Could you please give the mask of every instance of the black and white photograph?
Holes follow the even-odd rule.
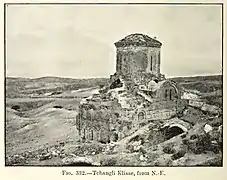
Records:
[[[202,3],[198,4],[162,3],[101,3],[85,4],[29,3],[25,4],[15,3],[7,3],[4,8],[5,16],[5,120],[5,166],[21,166],[50,167],[62,166],[137,167],[223,167],[223,9],[222,4]]]

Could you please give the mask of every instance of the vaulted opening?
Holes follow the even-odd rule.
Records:
[[[164,100],[168,101],[169,99],[171,101],[178,98],[178,95],[176,90],[175,87],[169,86],[171,87],[165,87],[162,94]]]
[[[183,129],[179,128],[181,127],[174,126],[169,128],[168,128],[165,133],[166,137],[167,140],[171,138],[180,134],[184,133]]]
[[[143,112],[139,112],[138,116],[138,120],[141,121],[145,119],[145,113]]]

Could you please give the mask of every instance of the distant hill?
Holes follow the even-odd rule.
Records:
[[[211,76],[203,76],[185,77],[180,77],[168,78],[178,83],[183,87],[186,89],[195,90],[199,91],[202,93],[208,93],[216,91],[222,91],[223,89],[223,76],[221,75],[215,75]]]
[[[15,78],[7,77],[6,80],[6,97],[19,97],[28,94],[34,94],[34,93],[38,94],[42,94],[55,91],[64,91],[77,90],[83,88],[93,87],[98,86],[103,86],[107,84],[109,80],[108,78],[99,78],[79,79],[68,78],[56,77],[51,77],[31,78]]]
[[[184,77],[178,77],[168,78],[178,83],[186,82],[205,81],[222,81],[223,75],[213,75],[211,76],[200,76]]]
[[[110,78],[99,78],[77,79],[72,78],[56,77],[49,76],[47,77],[34,78],[8,77],[6,79],[6,97],[18,97],[30,94],[42,94],[50,92],[64,91],[77,90],[82,88],[86,88],[100,86],[104,86],[108,84]],[[196,90],[202,93],[208,93],[213,92],[219,90],[223,91],[223,84],[222,80],[223,76],[221,75],[215,75],[211,76],[206,76],[184,77],[178,77],[168,78],[178,83],[186,89]]]

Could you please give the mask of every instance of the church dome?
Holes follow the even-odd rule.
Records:
[[[136,34],[131,34],[127,36],[119,41],[114,43],[116,47],[123,47],[132,45],[135,46],[154,47],[161,47],[162,45],[162,43],[157,40],[155,39],[157,38],[152,38],[147,35],[138,33],[134,33]]]

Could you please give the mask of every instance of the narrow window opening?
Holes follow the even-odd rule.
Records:
[[[97,138],[96,136],[97,140],[98,142],[100,138],[99,139],[100,134],[99,133],[101,132],[97,130],[96,133]]]
[[[91,130],[91,140],[93,140],[93,130]]]
[[[86,131],[84,127],[84,138],[86,138]]]
[[[165,100],[167,100],[167,97],[168,91],[169,90],[165,89]]]
[[[170,89],[170,92],[169,99],[172,100],[172,89]]]
[[[150,70],[151,72],[153,70],[152,66],[153,66],[152,60],[153,58],[151,54],[150,61]]]
[[[122,70],[122,56],[123,55],[119,54],[119,65],[118,63],[119,68],[119,72],[123,71]]]

